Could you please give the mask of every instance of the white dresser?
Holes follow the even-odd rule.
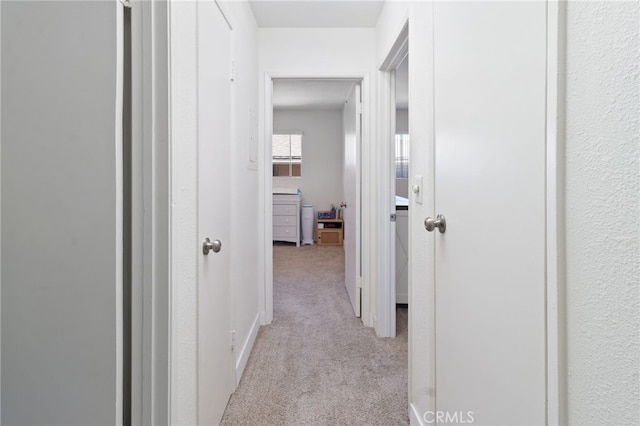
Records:
[[[295,243],[299,248],[301,239],[300,226],[300,206],[302,197],[299,192],[296,194],[273,194],[273,241],[282,241]]]

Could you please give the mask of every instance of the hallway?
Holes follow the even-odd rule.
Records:
[[[355,318],[344,287],[344,247],[333,247],[274,245],[274,320],[272,324],[261,328],[240,385],[231,398],[221,424],[226,425],[400,425],[407,424],[407,308],[398,308],[398,337],[394,339],[378,339],[372,329],[364,327],[359,319]]]

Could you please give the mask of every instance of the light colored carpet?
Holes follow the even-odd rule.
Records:
[[[391,426],[408,424],[407,406],[407,308],[398,308],[398,336],[395,340],[378,338],[372,329],[363,326],[359,318],[355,318],[344,285],[344,253],[342,247],[274,245],[274,322],[261,328],[239,387],[230,399],[221,424],[245,426],[258,425],[380,425]]]

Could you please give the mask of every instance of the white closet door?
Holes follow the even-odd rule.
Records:
[[[229,231],[230,215],[230,174],[231,118],[230,107],[231,85],[229,72],[231,60],[231,31],[221,12],[213,1],[206,0],[197,2],[198,11],[198,158],[198,235],[201,241],[207,237],[213,242],[220,241],[222,245],[220,252],[199,253],[198,304],[198,401],[199,423],[204,425],[219,424],[234,385],[231,339]]]
[[[435,229],[436,317],[436,409],[469,422],[469,411],[476,424],[545,424],[545,136],[546,6],[544,2],[480,2],[476,3],[438,2],[434,5],[435,69],[435,213],[445,215],[447,228],[444,234]]]

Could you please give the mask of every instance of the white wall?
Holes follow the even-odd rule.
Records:
[[[260,266],[265,272],[260,286],[262,290],[261,303],[264,307],[264,323],[272,321],[267,302],[271,297],[272,281],[272,252],[270,247],[272,235],[271,218],[272,211],[271,202],[272,172],[270,165],[271,153],[270,139],[264,137],[268,127],[270,105],[265,105],[266,98],[265,93],[266,79],[271,78],[302,77],[338,77],[361,78],[365,76],[369,78],[368,84],[363,85],[364,109],[364,118],[369,120],[370,108],[373,112],[374,98],[374,87],[375,30],[370,28],[262,28],[258,31],[259,45],[259,65],[260,141],[259,148],[261,189],[260,200],[264,215],[260,225],[260,244],[266,247],[265,254],[258,259]],[[375,232],[369,231],[375,220],[375,185],[376,173],[371,167],[375,157],[375,152],[370,134],[373,129],[365,126],[363,130],[364,135],[363,152],[363,246],[375,254]],[[363,253],[363,323],[370,324],[369,307],[374,305],[364,289],[377,279],[374,274],[370,274],[369,257]],[[372,283],[370,294],[375,292]]]
[[[284,77],[297,76],[302,77],[347,76],[358,77],[372,71],[375,37],[373,29],[360,28],[259,28],[259,43],[260,73],[268,73],[275,77]]]
[[[401,197],[408,198],[409,194],[408,185],[408,179],[402,178],[396,178],[396,195]]]
[[[259,280],[259,271],[257,262],[247,262],[247,259],[258,259],[260,250],[255,242],[258,231],[260,213],[258,192],[259,186],[257,157],[258,147],[258,82],[256,78],[258,70],[258,31],[251,9],[246,1],[239,2],[233,1],[224,4],[233,26],[232,37],[232,59],[235,64],[236,76],[232,86],[232,135],[231,152],[232,160],[231,191],[232,195],[231,214],[231,279],[233,327],[236,331],[236,347],[234,352],[238,382],[247,361],[259,324],[259,293],[257,284]]]
[[[343,137],[342,110],[304,110],[279,109],[274,111],[274,131],[300,130],[304,133],[303,137],[302,158],[302,177],[273,177],[273,187],[292,187],[301,189],[304,204],[313,204],[315,213],[319,210],[329,210],[332,204],[337,207],[344,200],[343,189]]]
[[[408,109],[396,109],[396,133],[409,133]],[[408,183],[409,179],[401,178],[396,178],[396,195],[403,197],[408,198]]]
[[[396,133],[409,133],[409,128],[408,109],[396,109]]]
[[[640,349],[639,336],[640,302],[638,285],[640,273],[640,229],[639,130],[640,110],[639,83],[640,79],[639,28],[640,10],[637,2],[568,2],[567,10],[566,137],[566,259],[568,387],[568,418],[570,424],[637,424],[640,416]]]
[[[122,28],[118,2],[2,2],[2,195],[2,424],[117,424],[122,422],[121,389],[121,306],[118,298],[121,285],[121,205],[118,196],[122,190],[121,173],[118,169],[121,132],[118,128],[117,85],[118,30]]]

